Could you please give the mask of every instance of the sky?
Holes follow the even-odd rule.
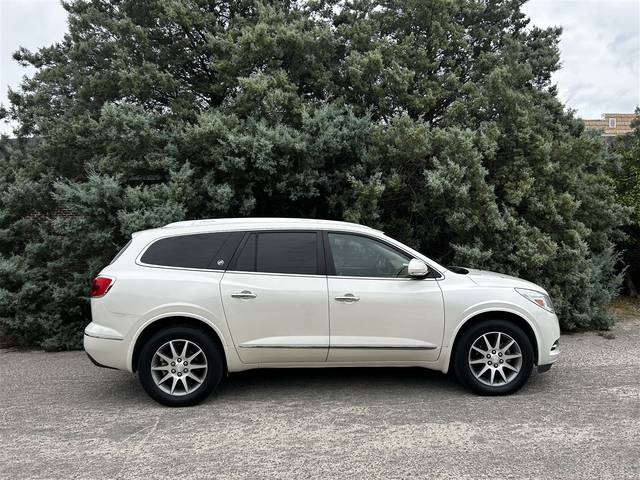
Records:
[[[573,109],[581,118],[599,118],[602,113],[632,112],[640,103],[640,0],[530,0],[523,8],[534,24],[541,27],[563,26],[563,33],[560,45],[562,69],[554,75],[553,81],[558,85],[560,98],[567,107]],[[7,90],[9,86],[16,88],[24,75],[32,74],[33,70],[22,67],[12,59],[12,54],[20,45],[31,50],[60,41],[67,29],[66,13],[57,0],[0,0],[0,104],[7,105]],[[0,121],[0,133],[10,134],[12,127]]]
[[[541,27],[562,26],[563,30],[560,45],[562,69],[554,75],[553,81],[558,85],[560,98],[567,107],[574,109],[581,118],[599,118],[602,113],[621,113],[632,112],[640,103],[640,0],[531,0],[522,8],[534,24]]]

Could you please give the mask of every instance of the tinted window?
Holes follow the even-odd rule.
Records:
[[[234,270],[241,271],[248,271],[252,272],[255,271],[256,259],[256,235],[252,234],[247,241],[244,246],[238,257],[235,265]]]
[[[339,276],[370,277],[401,278],[408,277],[407,267],[411,258],[390,246],[367,237],[353,235],[328,233],[329,242],[335,268],[335,274]]]
[[[269,273],[318,274],[318,261],[317,257],[318,247],[318,241],[317,234],[313,232],[266,232],[252,234],[249,238],[239,255],[234,269],[240,271],[253,271]]]
[[[218,253],[222,251],[226,241],[230,237],[230,233],[215,233],[211,234],[202,234],[178,236],[161,239],[152,244],[142,256],[141,261],[148,264],[188,268],[213,269],[223,269],[229,259],[217,258]],[[218,264],[221,260],[222,266]]]

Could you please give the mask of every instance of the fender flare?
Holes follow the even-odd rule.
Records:
[[[144,331],[153,324],[166,318],[178,317],[189,318],[198,321],[211,328],[219,338],[221,344],[222,344],[227,362],[229,361],[227,351],[228,341],[217,325],[206,317],[201,315],[190,312],[178,311],[172,311],[159,314],[148,319],[139,325],[131,339],[127,353],[127,368],[130,372],[134,372],[133,365],[133,357],[138,340]]]
[[[443,373],[448,373],[450,366],[451,357],[455,341],[463,327],[478,316],[493,313],[504,313],[518,317],[526,323],[533,333],[536,343],[535,348],[537,351],[536,357],[539,358],[540,354],[540,336],[534,323],[525,315],[521,311],[511,308],[503,306],[489,307],[477,310],[470,313],[459,322],[450,337],[446,348],[443,348],[442,369]]]

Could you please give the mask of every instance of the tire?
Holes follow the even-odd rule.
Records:
[[[454,372],[459,381],[469,389],[481,395],[507,395],[518,391],[528,380],[534,365],[534,352],[531,342],[525,332],[518,326],[508,321],[500,319],[484,321],[473,326],[464,332],[457,343],[454,355]],[[500,348],[494,348],[498,342]],[[514,343],[509,346],[512,339]],[[485,353],[480,353],[479,348]]]
[[[185,325],[166,328],[154,333],[146,342],[142,348],[138,364],[138,372],[140,381],[147,394],[162,405],[173,407],[192,406],[204,400],[220,384],[224,371],[223,354],[211,336],[200,329]],[[186,358],[181,357],[186,343]]]

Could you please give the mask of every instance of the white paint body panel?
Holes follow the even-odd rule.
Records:
[[[136,342],[144,330],[158,320],[175,317],[188,317],[209,327],[221,341],[229,372],[265,367],[415,366],[447,371],[456,335],[465,323],[479,314],[507,312],[520,317],[530,325],[536,339],[538,364],[549,364],[557,360],[558,350],[550,351],[560,333],[556,316],[518,294],[514,288],[526,288],[544,292],[543,288],[524,280],[490,272],[472,271],[468,276],[452,272],[425,256],[375,230],[356,224],[315,220],[285,219],[227,219],[175,224],[134,234],[131,245],[100,273],[116,279],[106,296],[91,299],[92,323],[85,329],[85,349],[99,364],[134,372],[132,361]],[[442,274],[439,279],[373,279],[312,275],[287,275],[143,266],[137,261],[147,246],[157,239],[177,235],[223,231],[278,230],[327,230],[360,233],[393,244]],[[335,302],[334,298],[347,293],[359,296],[359,301],[352,303]],[[254,299],[236,299],[229,295],[247,290],[257,294]]]
[[[238,348],[238,354],[242,362],[250,364],[265,362],[311,362],[324,361],[327,356],[329,344],[329,318],[327,302],[327,281],[325,276],[284,275],[274,274],[229,272],[224,275],[220,288],[226,315],[234,343]],[[257,297],[245,299],[230,297],[234,293],[239,293],[245,291],[252,292]]]
[[[444,312],[442,294],[438,282],[432,279],[419,280],[411,279],[375,279],[351,277],[333,277],[328,277],[331,344],[328,362],[369,361],[435,361],[439,355],[444,327]],[[347,303],[335,299],[347,294],[355,295],[359,300]],[[377,346],[381,349],[372,348]]]

